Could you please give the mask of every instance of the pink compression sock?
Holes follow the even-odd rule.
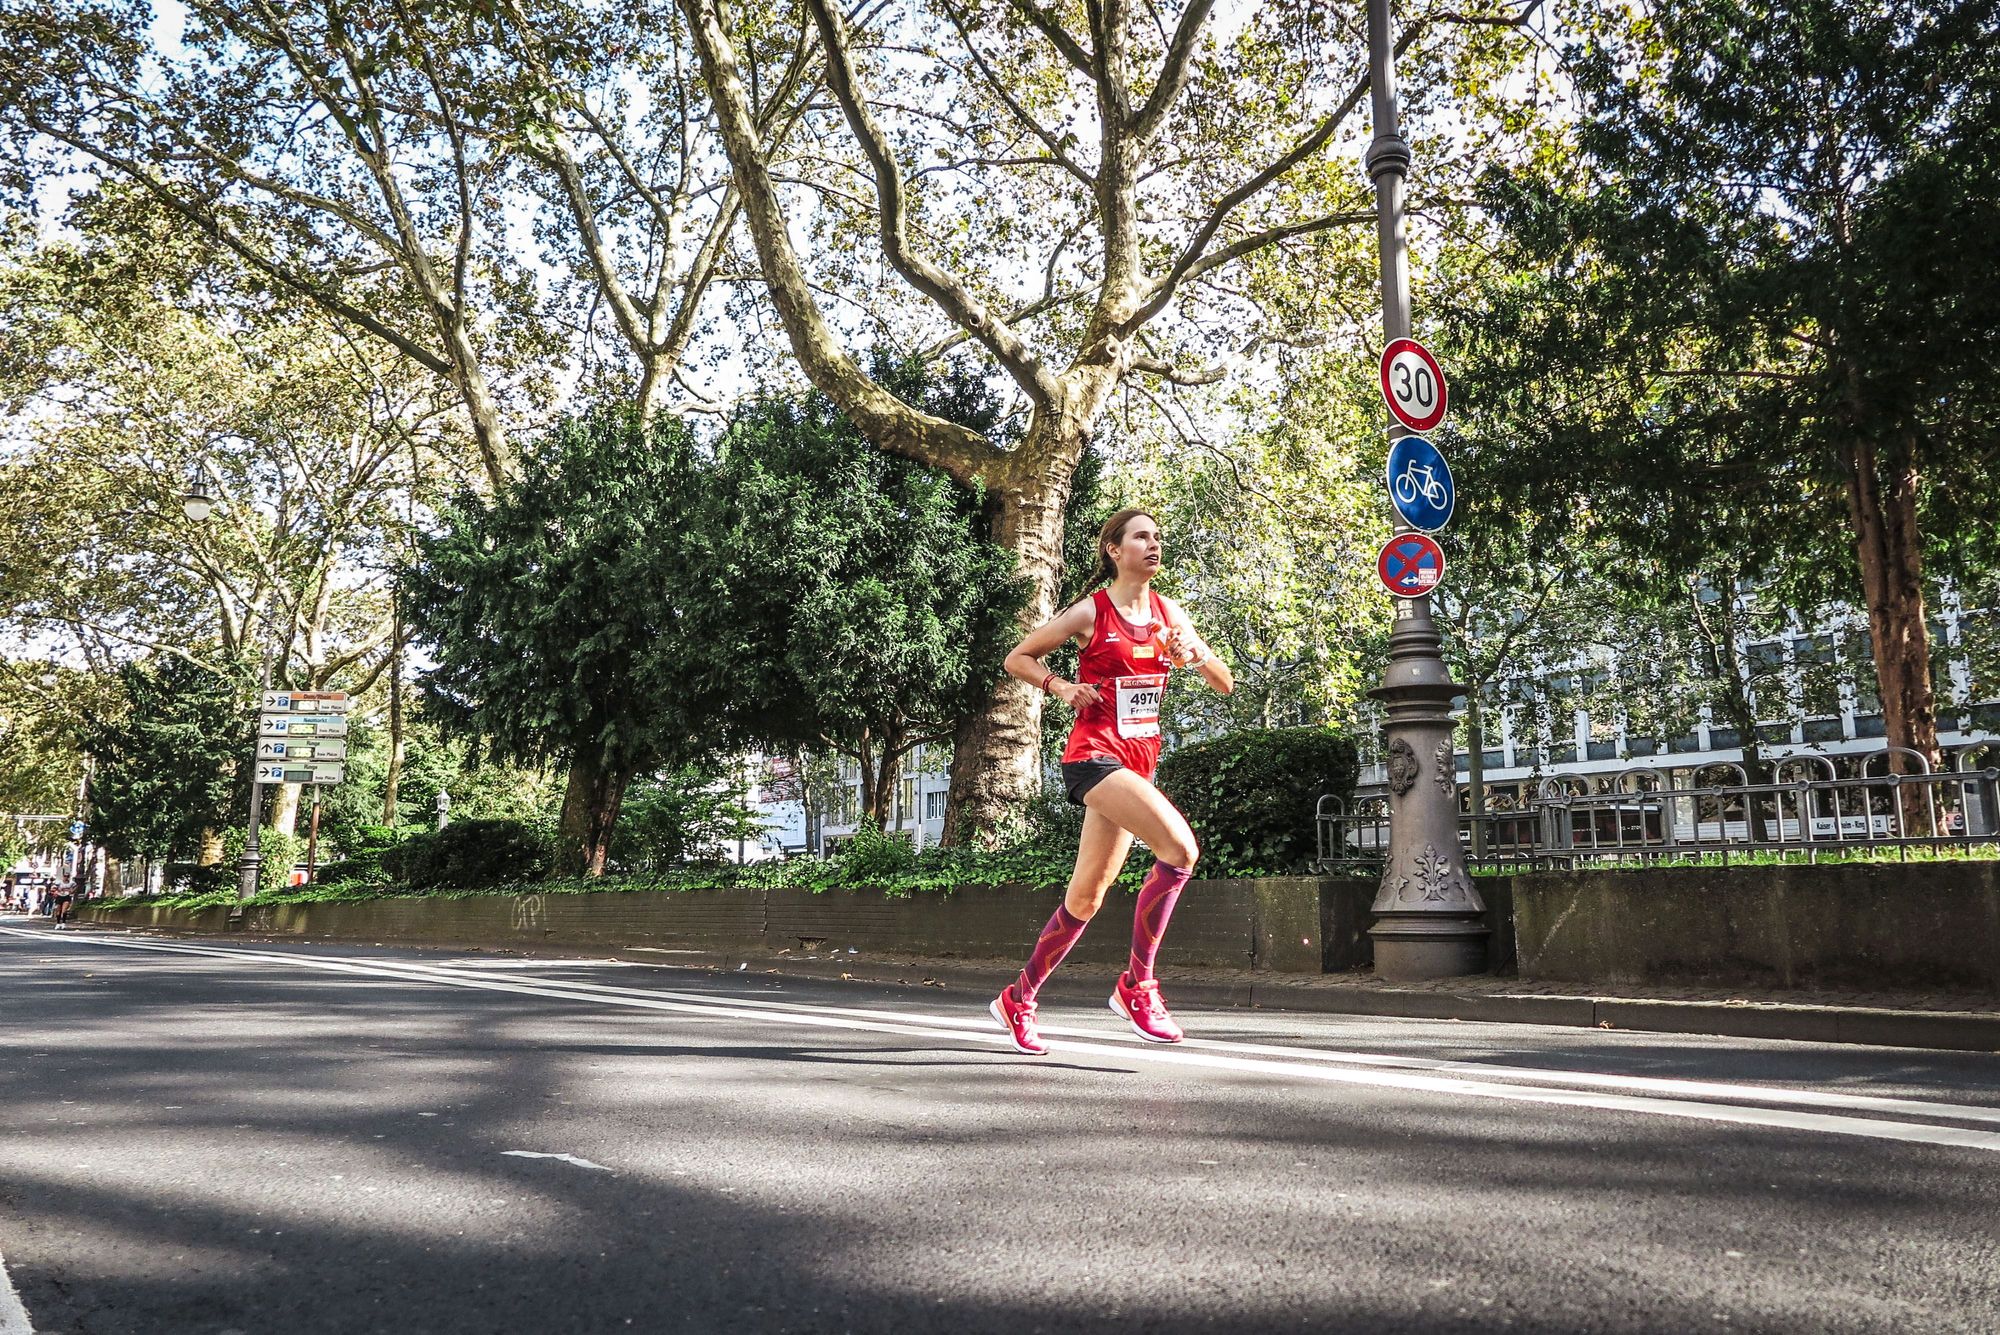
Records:
[[[1063,905],[1059,904],[1054,914],[1042,930],[1016,988],[1019,999],[1025,1002],[1033,1000],[1036,993],[1082,934],[1088,920],[1076,917]]]
[[[1142,883],[1137,902],[1129,967],[1131,981],[1135,985],[1153,977],[1156,956],[1168,922],[1181,891],[1190,878],[1192,872],[1157,860]]]

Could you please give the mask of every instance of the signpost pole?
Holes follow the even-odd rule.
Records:
[[[309,837],[307,855],[307,878],[308,884],[315,879],[317,866],[316,859],[321,806],[320,797],[322,788],[316,783],[312,785],[312,805],[309,828]]]
[[[258,780],[256,763],[253,755],[249,818],[244,849],[238,864],[239,875],[237,901],[229,915],[230,923],[240,923],[244,913],[243,905],[257,894],[262,857],[260,841],[263,786]],[[267,643],[262,650],[259,690],[260,717],[262,696],[270,689],[273,667],[270,649]],[[259,629],[268,640],[268,624]]]
[[[1369,694],[1386,705],[1385,748],[1390,798],[1390,845],[1380,890],[1372,906],[1375,966],[1378,976],[1390,981],[1411,981],[1484,972],[1487,934],[1483,902],[1471,884],[1459,835],[1451,701],[1464,691],[1450,679],[1427,597],[1398,598],[1383,684]],[[1376,193],[1384,335],[1389,344],[1411,335],[1403,184],[1413,157],[1402,134],[1394,67],[1390,0],[1367,0],[1374,137],[1364,161]],[[1391,442],[1411,433],[1392,417]]]

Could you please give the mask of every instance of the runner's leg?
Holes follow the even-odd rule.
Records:
[[[1087,810],[1075,867],[1067,894],[1041,932],[1028,963],[1016,985],[1016,999],[1032,1002],[1037,991],[1080,937],[1129,850],[1132,835],[1100,815]]]
[[[1113,823],[1144,841],[1159,861],[1192,871],[1199,856],[1198,844],[1184,817],[1151,782],[1126,769],[1108,775],[1085,793],[1083,801],[1090,814],[1101,814]]]
[[[1156,861],[1142,882],[1136,906],[1132,944],[1128,967],[1128,979],[1134,985],[1153,978],[1157,953],[1167,925],[1182,890],[1191,876],[1191,870]]]
[[[1065,905],[1072,914],[1087,921],[1097,912],[1107,891],[1123,866],[1132,843],[1133,834],[1103,814],[1090,810],[1087,803],[1076,863],[1065,899]]]
[[[1189,879],[1200,850],[1182,814],[1148,781],[1128,771],[1107,777],[1084,796],[1086,805],[1134,831],[1155,853],[1156,861],[1142,884],[1135,915],[1128,981],[1133,986],[1152,978],[1159,945],[1182,888]]]

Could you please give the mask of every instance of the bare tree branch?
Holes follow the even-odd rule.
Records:
[[[1193,0],[1182,14],[1168,48],[1154,89],[1132,120],[1130,130],[1133,137],[1141,142],[1150,140],[1184,90],[1192,69],[1192,58],[1213,5],[1213,0]]]
[[[905,280],[941,308],[949,318],[979,341],[1041,406],[1051,405],[1061,392],[1054,376],[1011,329],[955,277],[916,253],[907,236],[905,191],[900,168],[886,139],[858,92],[842,19],[829,0],[805,0],[818,25],[827,56],[828,81],[875,174],[882,243],[890,263]]]

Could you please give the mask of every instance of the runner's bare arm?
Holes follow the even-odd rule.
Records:
[[[1220,694],[1230,694],[1234,688],[1233,675],[1227,664],[1203,641],[1194,628],[1191,620],[1176,603],[1162,595],[1161,602],[1167,613],[1168,628],[1167,647],[1176,665],[1189,667],[1196,671],[1210,687]]]
[[[1076,710],[1098,703],[1099,695],[1095,687],[1071,682],[1053,676],[1043,659],[1067,640],[1079,637],[1087,641],[1094,626],[1094,603],[1085,598],[1029,632],[1007,657],[1004,666],[1010,675],[1039,689],[1045,688]]]

